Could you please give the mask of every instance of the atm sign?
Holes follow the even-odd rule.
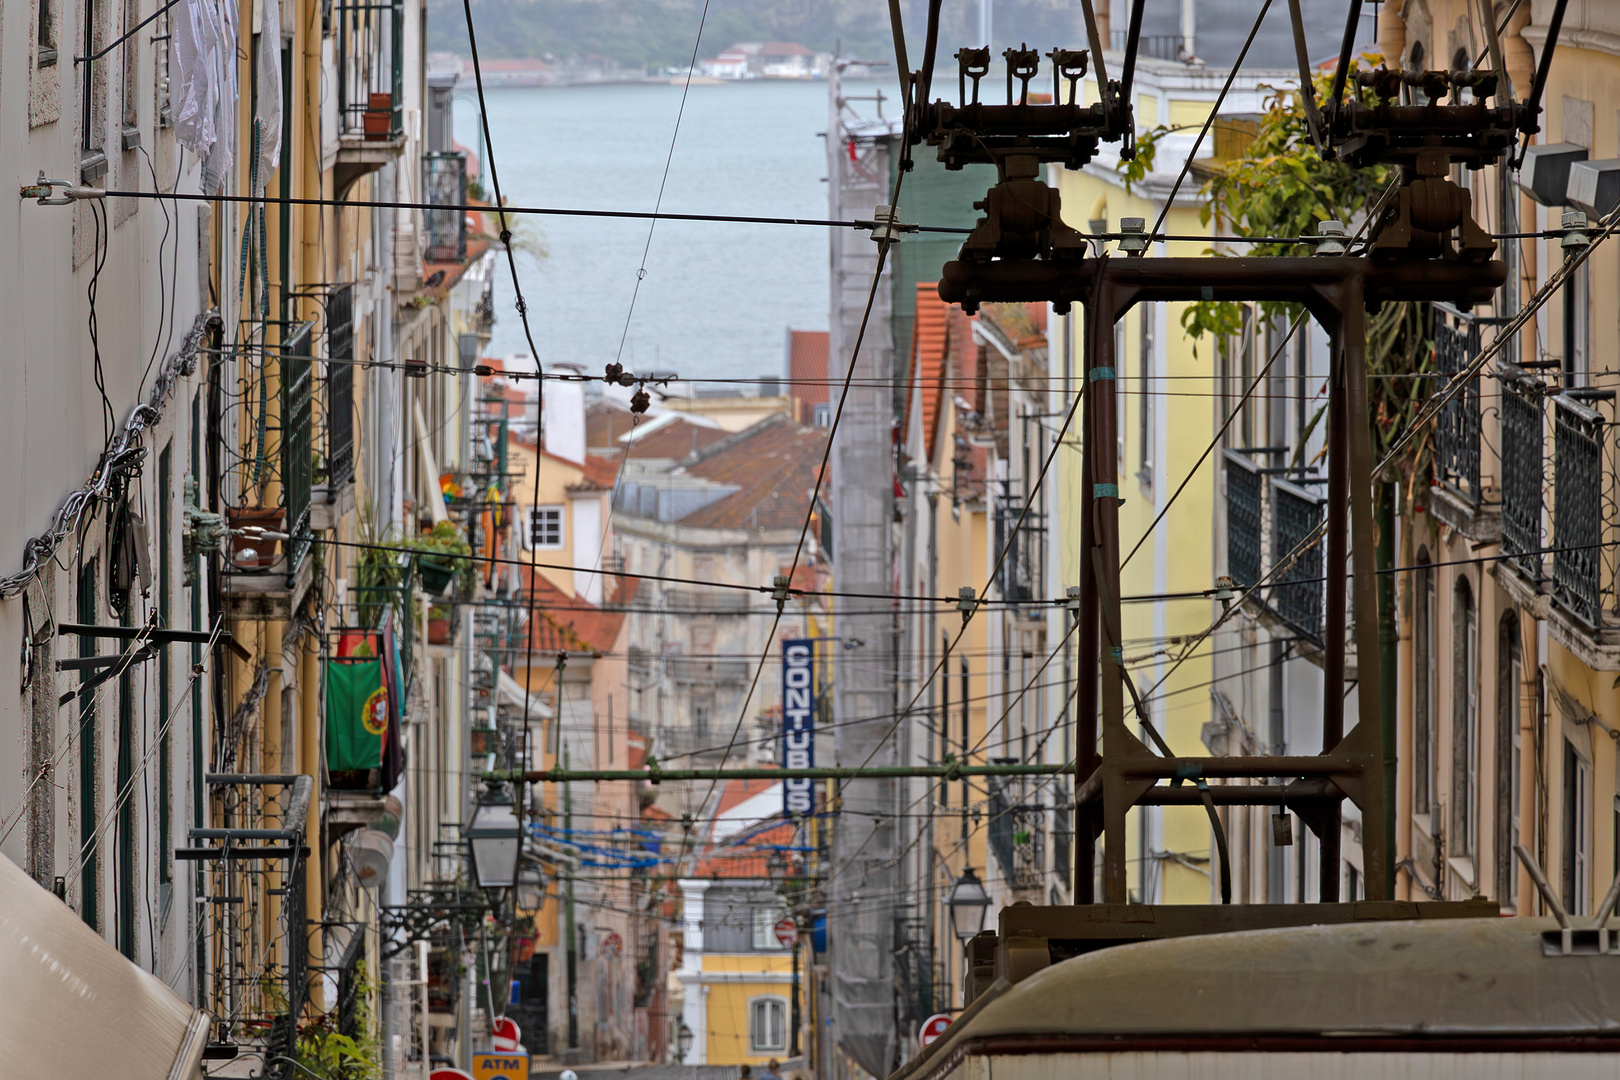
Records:
[[[477,1052],[472,1055],[472,1073],[475,1080],[528,1080],[530,1072],[528,1055],[523,1053],[501,1053]]]

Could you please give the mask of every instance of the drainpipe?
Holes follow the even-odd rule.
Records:
[[[1195,41],[1196,35],[1196,14],[1197,0],[1182,0],[1180,20],[1181,35],[1183,39],[1182,48],[1184,61],[1191,63],[1197,56]]]
[[[1377,18],[1377,42],[1386,66],[1398,70],[1402,67],[1406,48],[1405,0],[1398,2],[1383,3]]]

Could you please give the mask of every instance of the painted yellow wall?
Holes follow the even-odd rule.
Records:
[[[708,1064],[731,1065],[746,1064],[761,1065],[773,1057],[780,1059],[787,1056],[785,1050],[759,1054],[752,1053],[749,1038],[749,1020],[750,1002],[759,997],[780,997],[791,1010],[792,985],[784,981],[728,981],[706,983],[707,1005],[706,1059]],[[790,974],[792,965],[789,953],[775,954],[705,954],[701,967],[706,972],[730,974]]]
[[[576,593],[572,570],[558,568],[573,565],[572,509],[566,488],[583,481],[583,471],[570,463],[548,455],[541,459],[536,490],[536,452],[512,440],[508,445],[510,468],[523,474],[513,482],[513,497],[519,517],[516,527],[522,528],[531,506],[560,505],[565,507],[562,534],[562,548],[544,548],[534,557],[538,572],[569,597]],[[523,547],[519,554],[527,562],[531,553]]]
[[[1163,318],[1165,373],[1170,378],[1150,382],[1157,425],[1167,432],[1161,475],[1169,490],[1158,494],[1167,499],[1204,453],[1216,430],[1212,377],[1216,371],[1213,341],[1194,342],[1179,330],[1184,304],[1169,304]],[[1210,589],[1214,579],[1213,521],[1216,475],[1209,460],[1204,462],[1197,477],[1183,490],[1155,532],[1169,539],[1161,567],[1152,537],[1122,569],[1123,596]],[[1137,478],[1142,433],[1139,419],[1142,309],[1134,309],[1123,318],[1124,353],[1116,361],[1124,405],[1124,447],[1119,478],[1121,557],[1148,531],[1156,511],[1153,497]],[[1164,644],[1162,636],[1195,635],[1208,627],[1214,611],[1204,601],[1176,601],[1162,604],[1124,604],[1122,627],[1126,658],[1144,658],[1132,668],[1138,687],[1146,692],[1170,666],[1172,658],[1144,659]],[[1199,734],[1211,711],[1208,693],[1197,688],[1213,674],[1208,656],[1195,656],[1183,663],[1156,693],[1155,721],[1176,753],[1198,756],[1208,754]],[[1156,219],[1160,208],[1093,170],[1062,173],[1059,182],[1066,219],[1075,224],[1082,215],[1104,217],[1112,230],[1123,216]],[[1065,452],[1058,459],[1065,500],[1058,538],[1065,581],[1079,581],[1080,491],[1083,478],[1081,453]],[[1205,867],[1212,847],[1207,820],[1197,808],[1166,808],[1163,812],[1163,846]],[[1163,901],[1171,903],[1207,903],[1211,896],[1210,877],[1182,863],[1163,859]],[[1180,207],[1167,216],[1166,230],[1182,234],[1207,233],[1193,207]],[[1141,890],[1140,845],[1133,813],[1128,822],[1131,890]],[[1077,385],[1084,367],[1079,307],[1064,323],[1064,332],[1073,333]],[[1169,243],[1167,255],[1200,255],[1203,243]],[[1138,113],[1142,125],[1154,122]]]

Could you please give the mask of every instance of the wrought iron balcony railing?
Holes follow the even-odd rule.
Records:
[[[1475,506],[1482,502],[1481,481],[1481,443],[1482,423],[1480,380],[1477,376],[1468,380],[1460,393],[1455,394],[1443,407],[1438,418],[1437,443],[1437,472],[1439,481],[1461,498]],[[1476,322],[1459,320],[1455,326],[1438,313],[1435,320],[1435,353],[1438,372],[1446,385],[1473,362],[1480,352],[1480,333]]]
[[[1542,386],[1536,381],[1528,378],[1503,376],[1500,402],[1501,430],[1500,447],[1503,494],[1501,524],[1503,552],[1514,570],[1534,585],[1542,581],[1542,530],[1544,463]]]
[[[1262,502],[1264,487],[1262,471],[1240,451],[1224,450],[1226,487],[1227,573],[1239,587],[1251,587],[1261,579],[1262,569],[1263,507]]]
[[[994,497],[996,550],[999,562],[997,585],[1003,598],[1016,603],[1040,605],[1044,598],[1043,574],[1046,552],[1046,535],[1045,516],[1033,505],[1026,511],[1024,498],[1016,492],[1017,481],[1006,480],[997,482],[1003,491]]]
[[[1037,803],[1020,800],[1021,793],[1013,782],[1003,778],[1001,782],[992,782],[990,789],[989,822],[989,840],[991,848],[1002,868],[1004,881],[1012,888],[1036,888],[1044,883],[1045,821],[1045,808]]]
[[[375,141],[389,141],[403,135],[404,72],[403,51],[404,11],[402,2],[365,3],[341,0],[334,5],[333,16],[337,58],[338,137]]]
[[[448,208],[426,211],[426,231],[425,260],[436,263],[460,263],[466,259],[466,213],[460,208],[467,203],[467,178],[465,153],[457,152],[434,152],[423,155],[424,189],[427,203]]]
[[[1554,397],[1553,599],[1589,628],[1598,629],[1613,621],[1613,603],[1605,603],[1605,594],[1613,595],[1613,576],[1605,573],[1605,530],[1615,517],[1614,493],[1609,489],[1604,460],[1608,444],[1604,417],[1571,392]]]
[[[327,300],[326,315],[328,338],[328,356],[333,362],[328,365],[327,392],[325,406],[326,436],[326,483],[335,488],[354,479],[354,340],[353,285],[346,284],[333,289]]]
[[[1293,559],[1293,563],[1274,575],[1270,602],[1278,616],[1308,637],[1320,641],[1323,634],[1324,596],[1324,544],[1319,541]],[[1324,500],[1315,494],[1285,480],[1273,480],[1271,485],[1273,530],[1272,558],[1274,567],[1282,565],[1300,544],[1320,526],[1324,518]]]

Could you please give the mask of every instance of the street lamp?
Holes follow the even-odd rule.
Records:
[[[677,1039],[680,1063],[685,1063],[691,1048],[694,1036],[693,1030],[683,1021],[679,1026]]]
[[[952,886],[947,902],[949,918],[952,929],[964,946],[969,940],[982,931],[986,912],[991,902],[988,893],[972,868],[968,866]]]
[[[464,832],[470,853],[474,880],[480,888],[488,892],[512,887],[516,881],[521,838],[520,824],[513,808],[510,795],[503,786],[493,784],[481,799]]]
[[[516,905],[520,910],[537,911],[545,904],[545,895],[546,879],[538,864],[532,861],[526,860],[520,865],[517,875],[517,884]]]

